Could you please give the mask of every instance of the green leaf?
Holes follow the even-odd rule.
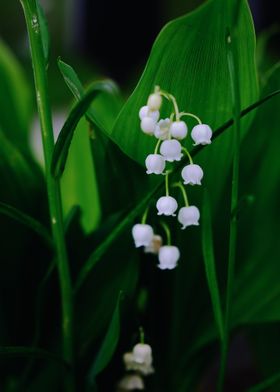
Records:
[[[224,330],[221,303],[219,289],[217,280],[216,269],[216,265],[213,244],[213,240],[211,216],[209,198],[206,190],[204,190],[203,206],[202,213],[202,245],[205,268],[207,280],[211,298],[214,315],[217,326],[219,332],[220,340],[223,341],[224,337]]]
[[[38,13],[40,29],[42,39],[42,43],[44,54],[46,65],[47,67],[48,65],[50,53],[50,40],[48,28],[48,23],[43,9],[39,1],[40,0],[36,0]]]
[[[123,108],[112,131],[112,137],[123,151],[132,158],[143,164],[146,156],[153,150],[154,146],[151,138],[140,132],[138,113],[141,106],[145,105],[148,97],[156,85],[176,96],[180,111],[187,111],[197,115],[214,129],[218,128],[222,124],[231,116],[231,95],[226,56],[226,31],[227,23],[225,18],[227,11],[226,2],[220,1],[209,1],[193,12],[175,20],[167,24],[161,32],[155,42],[143,74],[136,88]],[[252,22],[247,3],[243,1],[237,27],[238,47],[239,82],[242,87],[241,107],[245,108],[258,97],[258,90],[254,60],[255,42]],[[221,164],[228,161],[227,151],[231,144],[231,139],[227,136],[223,142],[223,149],[218,145],[212,148],[211,155],[222,159]],[[165,118],[170,112],[170,107],[166,104],[161,113],[161,117]],[[194,121],[189,121],[189,126],[193,125]]]
[[[87,111],[92,102],[95,98],[100,92],[107,92],[111,91],[112,84],[111,81],[102,81],[100,82],[95,82],[91,87],[80,100],[73,108],[70,113],[65,123],[62,128],[57,141],[55,145],[51,167],[52,175],[55,177],[60,177],[63,173],[73,135],[78,123]]]
[[[119,339],[120,329],[120,301],[123,294],[120,292],[111,321],[103,341],[96,358],[91,368],[88,376],[89,384],[92,385],[94,384],[96,376],[105,368],[110,361],[114,353]]]
[[[0,214],[3,214],[19,222],[32,230],[42,237],[48,245],[52,247],[52,239],[48,230],[38,221],[30,216],[15,208],[9,205],[2,202],[0,202]]]
[[[280,373],[278,372],[279,373],[275,374],[264,381],[248,389],[246,392],[256,392],[267,391],[269,387],[276,386],[277,383],[277,386],[280,382]]]
[[[26,357],[32,357],[39,358],[56,361],[68,369],[69,369],[69,365],[60,357],[53,353],[43,349],[34,347],[14,346],[0,346],[0,357],[4,357],[5,359],[9,358]]]

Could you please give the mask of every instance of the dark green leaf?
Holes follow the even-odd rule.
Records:
[[[110,361],[113,355],[117,345],[119,339],[120,329],[120,302],[122,293],[120,292],[110,324],[108,327],[107,331],[99,351],[95,360],[90,370],[88,378],[90,385],[93,385],[96,377],[107,365]]]
[[[269,388],[275,385],[280,383],[280,373],[276,373],[278,374],[275,374],[264,381],[248,389],[246,392],[256,392],[267,391],[268,389]]]

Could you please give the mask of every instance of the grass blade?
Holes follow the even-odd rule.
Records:
[[[267,391],[269,387],[271,387],[277,383],[280,382],[280,374],[279,372],[268,378],[264,381],[248,389],[247,392],[256,392]]]
[[[13,219],[27,227],[35,232],[44,239],[44,241],[49,245],[47,246],[53,247],[53,244],[52,239],[49,232],[46,227],[43,226],[40,222],[28,215],[6,203],[0,202],[0,214],[6,215],[7,216]]]
[[[95,82],[85,94],[81,98],[75,105],[71,111],[65,123],[62,128],[55,146],[52,158],[51,169],[51,173],[55,178],[59,178],[63,173],[72,139],[76,128],[79,121],[84,116],[92,102],[96,98],[100,92],[105,92],[111,91],[111,81],[104,80],[106,81]]]
[[[116,306],[113,313],[112,318],[105,336],[100,349],[92,366],[89,373],[88,377],[88,381],[91,386],[94,385],[96,376],[105,368],[110,361],[113,355],[117,345],[119,339],[120,329],[120,303],[122,295],[122,292],[120,292],[117,301]]]
[[[93,252],[82,268],[78,276],[75,287],[75,292],[79,290],[83,283],[94,266],[100,259],[113,242],[133,221],[147,206],[147,205],[151,200],[164,186],[164,180],[161,180],[156,187],[152,190],[136,205],[132,208],[127,216],[122,220],[120,222],[107,238]],[[256,102],[245,109],[241,113],[241,117],[242,117],[248,114],[268,100],[280,93],[279,89]],[[233,124],[233,120],[232,118],[215,131],[213,137],[213,141],[217,138]],[[170,175],[171,179],[181,170],[188,161],[188,157],[184,157],[175,167],[174,171]],[[192,157],[196,156],[205,146],[199,145],[192,150]]]
[[[202,231],[202,243],[203,257],[204,261],[207,280],[213,309],[214,316],[219,334],[221,342],[224,340],[224,332],[223,319],[220,296],[216,273],[215,258],[213,244],[213,238],[211,222],[211,216],[210,205],[208,195],[206,189],[204,192],[203,204],[202,217],[203,222]]]

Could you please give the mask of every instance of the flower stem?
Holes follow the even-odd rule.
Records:
[[[188,157],[191,165],[192,163],[193,165],[193,161],[191,156],[189,152],[186,147],[182,146],[182,149]]]
[[[140,343],[144,344],[145,342],[145,337],[144,330],[142,326],[140,326],[139,329]]]
[[[170,230],[168,226],[165,222],[161,221],[160,223],[164,230],[166,235],[167,241],[167,245],[171,245],[171,234]]]
[[[202,122],[199,117],[191,113],[185,112],[181,112],[180,115],[180,117],[187,116],[195,118],[199,124],[202,124]]]
[[[233,212],[237,210],[238,202],[239,165],[240,151],[240,112],[241,108],[240,99],[239,81],[237,71],[238,73],[238,67],[235,56],[237,51],[235,42],[232,42],[230,34],[228,34],[227,47],[227,58],[230,81],[232,97],[233,111],[233,116],[234,120],[233,125],[233,161],[232,178],[231,201],[231,215],[230,226],[229,243],[228,266],[227,276],[226,299],[224,325],[224,338],[221,345],[221,361],[218,385],[218,391],[221,392],[223,391],[226,369],[229,343],[230,325],[232,298],[234,278],[236,254],[237,230],[237,215]]]
[[[185,188],[181,182],[177,182],[179,183],[176,183],[172,186],[180,188],[182,193],[185,205],[187,208],[189,205],[188,199],[187,197],[187,193]]]
[[[55,246],[60,286],[62,309],[62,326],[63,354],[64,360],[73,365],[73,328],[72,330],[73,315],[72,286],[64,235],[63,222],[60,187],[58,180],[53,178],[50,171],[52,155],[54,147],[54,139],[53,135],[51,111],[48,93],[48,87],[45,58],[44,57],[37,5],[35,0],[20,0],[22,5],[25,17],[29,38],[35,85],[37,104],[40,121],[45,163],[45,173],[49,206],[52,234]],[[67,391],[74,390],[74,383],[68,383]]]
[[[155,147],[154,154],[158,154],[158,150],[162,140],[160,139],[158,139],[158,140]]]
[[[169,171],[166,171],[165,178],[165,190],[166,196],[169,196]]]

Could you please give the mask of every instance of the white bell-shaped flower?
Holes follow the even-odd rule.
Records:
[[[147,246],[151,243],[154,233],[153,234],[153,229],[150,225],[146,224],[137,224],[133,226],[132,231],[132,235],[134,239],[135,245],[136,247]]]
[[[204,124],[198,124],[192,129],[191,136],[195,143],[195,145],[199,145],[200,144],[202,145],[211,144],[212,131],[210,127],[208,125]]]
[[[163,269],[161,270],[168,269],[170,270],[175,268],[180,257],[180,253],[178,248],[176,246],[166,245],[167,246],[162,246],[159,251],[159,263],[158,268]]]
[[[161,145],[160,148],[160,153],[164,156],[165,160],[171,162],[176,161],[180,161],[183,155],[181,152],[181,145],[179,141],[174,139],[172,140],[164,140]]]
[[[143,343],[139,343],[135,345],[132,352],[133,356],[135,362],[139,364],[147,364],[151,365],[152,363],[152,350],[150,346],[150,345]]]
[[[164,197],[160,197],[157,202],[156,205],[158,211],[157,215],[163,215],[170,216],[170,215],[174,216],[176,215],[175,212],[177,210],[178,206],[176,199],[170,196],[162,196]]]
[[[144,251],[145,253],[158,254],[159,250],[162,245],[162,237],[159,235],[154,235],[150,244],[144,248]]]
[[[140,126],[142,130],[145,134],[152,135],[154,134],[155,127],[156,125],[156,121],[151,117],[143,117],[143,120],[142,118]]]
[[[184,229],[189,226],[194,225],[199,225],[199,221],[200,215],[199,209],[195,206],[190,206],[186,207],[182,207],[179,211],[178,216],[178,221],[183,225],[182,228],[183,229]]]
[[[165,168],[165,160],[162,155],[158,154],[149,154],[146,159],[145,162],[146,167],[147,169],[146,173],[149,174],[162,174]]]
[[[155,111],[160,109],[162,102],[162,98],[160,94],[158,93],[154,93],[150,95],[148,99],[147,105],[151,111]]]
[[[118,384],[118,391],[122,392],[123,391],[143,390],[145,389],[144,381],[143,380],[141,376],[137,374],[128,374],[122,378]]]
[[[186,123],[183,121],[176,121],[172,123],[170,127],[170,133],[173,138],[180,140],[184,139],[187,136],[188,130]]]
[[[149,357],[149,362],[147,362],[139,363],[135,361],[134,356],[132,352],[128,352],[123,355],[123,359],[126,371],[130,371],[133,370],[139,372],[144,375],[148,375],[154,373],[154,369],[151,362]]]
[[[186,166],[185,166],[182,171],[181,174],[184,181],[184,184],[197,185],[201,185],[201,181],[203,177],[203,171],[201,167],[199,165],[195,164],[190,164]]]
[[[157,122],[159,118],[160,114],[158,110],[154,111],[149,110],[149,107],[147,106],[142,106],[139,112],[139,117],[141,121],[144,117],[150,117],[154,119]]]
[[[167,119],[161,119],[156,125],[154,132],[154,136],[159,139],[164,140],[168,139],[169,135],[170,128],[171,122],[169,118],[165,118]]]

